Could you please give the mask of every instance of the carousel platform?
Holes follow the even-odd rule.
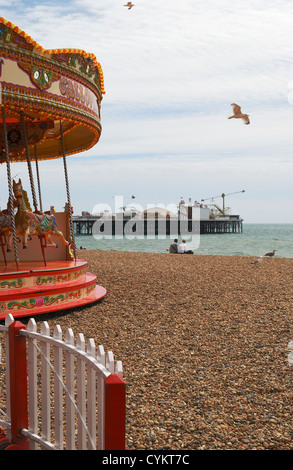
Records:
[[[97,285],[97,279],[95,275],[87,271],[88,265],[87,261],[81,260],[70,261],[48,261],[46,266],[40,261],[20,262],[17,270],[15,263],[9,262],[7,266],[0,265],[0,320],[2,320],[10,313],[16,318],[36,315],[64,310],[87,305],[95,302],[103,298],[107,292],[104,287]]]

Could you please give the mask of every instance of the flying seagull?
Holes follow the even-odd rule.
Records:
[[[127,2],[127,4],[123,5],[129,8],[127,9],[130,9],[135,5],[131,3],[133,2]]]
[[[245,125],[246,123],[246,125],[250,124],[249,116],[247,114],[243,114],[240,106],[234,103],[231,104],[234,114],[228,117],[228,119],[236,118],[236,119],[240,118],[243,119]]]
[[[275,254],[276,250],[275,249],[271,252],[269,252],[264,255],[268,257],[273,257]]]

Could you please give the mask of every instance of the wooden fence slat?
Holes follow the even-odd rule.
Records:
[[[112,352],[113,351],[108,351],[107,355],[106,356],[106,368],[112,373],[114,373],[114,356]]]
[[[104,441],[105,443],[104,434],[104,379],[100,374],[97,377],[97,421],[98,443],[98,449],[104,449]],[[104,348],[102,345],[99,345],[97,349],[97,359],[102,365],[106,367],[106,356]]]
[[[88,431],[91,439],[89,439],[88,446],[89,450],[96,450],[96,374],[93,368],[88,364],[87,371],[87,383],[88,405]],[[96,358],[96,349],[95,344],[93,339],[89,339],[87,346],[87,352],[92,358]]]
[[[97,427],[98,437],[98,449],[103,450],[105,445],[104,432],[104,397],[105,389],[104,382],[104,378],[101,374],[97,376],[97,398],[98,396],[97,403],[97,423],[98,429]],[[105,366],[105,354],[103,346],[99,346],[100,360]],[[99,356],[98,359],[99,361]]]
[[[75,409],[72,400],[74,397],[74,356],[70,351],[66,351],[65,354],[66,371],[65,372],[67,393],[66,394],[66,446],[67,450],[71,450],[75,448]],[[73,332],[71,328],[69,328],[66,333],[65,340],[66,343],[74,347],[74,337]]]
[[[84,424],[86,424],[86,392],[85,385],[86,381],[85,370],[85,364],[82,358],[78,357],[77,360],[77,405],[80,415],[78,415],[78,449],[83,450],[86,448],[86,430]],[[84,352],[85,350],[85,342],[83,334],[79,334],[77,338],[77,349],[78,349]]]
[[[115,369],[115,373],[118,374],[122,379],[123,377],[123,370],[122,361],[117,361],[116,364]]]
[[[41,409],[42,425],[42,438],[47,441],[50,441],[51,436],[50,415],[50,368],[48,362],[50,362],[50,347],[49,343],[45,341],[41,341],[41,382],[42,390],[41,388],[42,405]],[[46,321],[41,324],[41,332],[42,336],[50,336],[50,331],[48,323]]]
[[[102,345],[99,345],[97,351],[97,359],[104,367],[106,363],[106,358],[104,348]]]
[[[63,352],[61,347],[54,345],[53,349],[54,365],[54,371],[55,369],[54,378],[54,418],[55,440],[56,446],[61,450],[63,450],[63,393],[63,389],[61,381],[63,377]],[[62,341],[62,331],[60,325],[56,325],[54,329],[53,337],[57,340]]]
[[[28,342],[27,348],[28,354],[28,391],[29,401],[28,405],[29,421],[29,431],[32,433],[37,433],[38,429],[38,417],[37,413],[38,409],[37,387],[38,389],[37,380],[37,348],[36,350],[37,341],[34,339]],[[32,332],[37,332],[37,326],[35,321],[32,317],[28,323],[27,327],[27,331]],[[34,441],[30,441],[30,450],[37,450],[38,446]]]

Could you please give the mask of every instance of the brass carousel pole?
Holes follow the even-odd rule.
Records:
[[[62,148],[63,159],[64,169],[65,179],[66,185],[67,199],[69,215],[70,233],[73,249],[74,258],[76,261],[76,248],[73,223],[72,217],[71,204],[70,197],[69,184],[67,168],[64,139],[63,132],[62,123],[60,119],[60,132]]]
[[[16,230],[14,213],[13,198],[12,180],[11,177],[10,163],[8,143],[7,132],[6,122],[5,107],[6,106],[2,105],[2,114],[3,128],[5,148],[7,171],[8,186],[9,194],[9,209],[11,217],[13,236],[14,254],[16,266],[18,271],[19,263],[19,259],[17,243]]]
[[[39,195],[40,211],[43,212],[42,200],[41,195],[41,190],[40,181],[39,170],[37,154],[36,145],[34,147],[35,156],[36,170],[37,177],[38,189]]]
[[[27,162],[29,174],[31,188],[33,200],[33,204],[36,212],[38,211],[36,194],[35,191],[33,175],[32,170],[30,155],[29,151],[27,134],[25,124],[23,111],[20,112],[22,126],[24,139],[25,143],[26,153]]]
[[[20,112],[23,134],[25,143],[27,164],[29,175],[32,194],[35,213],[39,213],[37,199],[35,190],[34,181],[31,162],[28,142],[27,133],[25,125],[24,115],[23,111]],[[46,260],[45,253],[46,241],[44,244],[44,237],[41,233],[38,237],[40,242],[43,258],[45,266],[47,265]]]

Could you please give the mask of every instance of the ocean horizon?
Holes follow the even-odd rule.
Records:
[[[194,254],[207,255],[242,256],[253,256],[260,257],[275,249],[276,251],[275,257],[293,258],[293,224],[257,224],[243,223],[243,233],[237,233],[205,234],[198,235],[194,235],[189,238],[185,238],[189,247],[194,250]],[[109,250],[139,252],[168,253],[168,249],[175,236],[132,236],[132,239],[128,236],[97,239],[89,235],[75,235],[75,241],[77,249],[104,250]],[[183,237],[178,236],[179,242]]]

